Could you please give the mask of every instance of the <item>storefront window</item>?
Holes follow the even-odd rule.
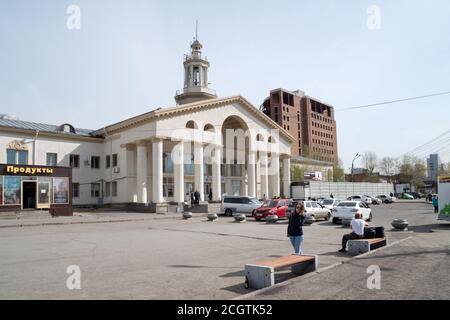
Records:
[[[48,208],[50,205],[50,182],[43,181],[39,181],[38,184],[38,208]]]
[[[53,179],[53,202],[56,203],[61,204],[65,204],[69,202],[69,179],[64,177],[56,177],[54,178]]]
[[[3,192],[4,200],[3,200],[5,205],[20,205],[21,201],[20,202],[21,190],[21,182],[20,177],[6,176],[4,178],[4,190]]]

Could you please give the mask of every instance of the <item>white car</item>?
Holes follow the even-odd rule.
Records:
[[[322,218],[326,221],[328,221],[331,217],[331,210],[324,207],[315,201],[303,201],[303,202],[305,209],[305,214],[311,216],[312,216],[316,219],[322,219]]]
[[[246,214],[246,216],[251,216],[254,209],[261,207],[262,203],[257,199],[252,197],[242,196],[224,196],[222,200],[221,209],[222,213],[228,216],[232,216],[233,214],[242,213]]]
[[[365,202],[361,201],[343,201],[338,204],[334,209],[332,215],[332,221],[335,225],[344,219],[351,219],[355,217],[355,214],[359,213],[362,214],[363,220],[370,221],[372,220],[372,213],[370,209]]]
[[[382,204],[383,202],[380,198],[373,196],[369,196],[365,195],[366,196],[364,197],[371,198],[372,202],[371,204],[378,205]]]
[[[348,198],[347,200],[352,201],[361,201],[368,205],[371,205],[372,203],[372,198],[366,196],[360,195],[356,195]]]
[[[332,211],[341,201],[342,200],[332,199],[324,199],[322,203],[322,206]]]

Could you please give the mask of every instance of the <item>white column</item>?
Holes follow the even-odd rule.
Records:
[[[190,79],[189,83],[190,83],[189,87],[192,87],[194,83],[194,77],[193,70],[193,66],[191,66],[193,65],[189,66],[189,75]]]
[[[152,161],[152,172],[153,176],[152,181],[152,201],[155,203],[163,203],[163,140],[155,140],[152,144],[152,152],[153,156]]]
[[[290,158],[284,158],[283,161],[283,197],[286,198],[290,198],[290,185],[291,181],[290,172]]]
[[[126,163],[127,185],[127,191],[126,189],[127,194],[126,198],[128,202],[136,203],[138,201],[137,194],[137,183],[136,178],[137,174],[136,163],[136,150],[131,147],[132,146],[127,146],[126,151]]]
[[[204,163],[203,158],[204,156],[203,145],[199,143],[194,143],[194,156],[195,178],[195,184],[194,188],[200,193],[200,201],[204,201]]]
[[[178,203],[184,202],[184,144],[185,143],[181,142],[174,146],[172,153],[172,157],[174,165],[174,201]]]
[[[269,190],[268,185],[269,187],[268,176],[268,162],[267,153],[265,152],[260,152],[260,158],[261,186],[261,198],[265,197],[264,196],[265,194],[266,198],[269,198]]]
[[[248,157],[247,171],[248,179],[248,196],[251,197],[256,197],[256,187],[255,170],[256,154],[252,151],[250,151]]]
[[[220,146],[216,146],[213,151],[212,164],[212,183],[213,201],[220,201],[221,199],[222,194],[221,187],[221,161],[222,163],[221,151]]]
[[[203,77],[203,67],[200,66],[199,69],[199,83],[200,87],[203,87],[204,86]]]
[[[274,196],[278,197],[281,196],[280,193],[280,188],[279,161],[279,154],[273,153],[271,155],[271,168],[270,168],[272,191],[272,197]]]
[[[137,203],[147,203],[147,146],[145,142],[139,142],[137,145]]]

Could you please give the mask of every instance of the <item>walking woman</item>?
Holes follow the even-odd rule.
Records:
[[[304,238],[303,233],[303,226],[305,218],[304,211],[304,206],[302,202],[298,202],[295,207],[294,213],[290,215],[288,227],[287,231],[287,235],[290,239],[296,255],[301,255],[301,244]]]

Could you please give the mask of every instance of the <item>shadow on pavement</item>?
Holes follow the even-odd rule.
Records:
[[[445,254],[450,255],[450,250],[442,249],[441,250],[437,250],[419,251],[414,251],[399,253],[388,254],[382,255],[378,254],[375,256],[368,256],[359,258],[359,260],[362,260],[378,258],[388,258],[404,256],[413,256],[424,255]]]
[[[424,225],[412,226],[408,226],[408,230],[411,231],[418,233],[429,233],[434,231],[432,230],[441,231],[450,231],[450,223],[446,223],[448,224],[432,224]]]
[[[220,290],[224,290],[239,294],[246,294],[254,291],[256,290],[250,289],[246,289],[244,286],[244,273],[242,270],[241,274],[242,278],[242,282],[238,284],[222,288]],[[275,275],[275,283],[278,284],[293,278],[298,277],[298,276],[290,272],[290,270],[281,270],[283,271],[276,272]]]

